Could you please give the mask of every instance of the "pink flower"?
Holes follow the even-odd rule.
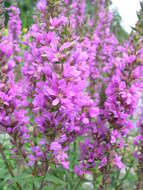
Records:
[[[116,154],[114,158],[114,165],[118,167],[119,169],[123,169],[125,167],[121,160],[121,156],[119,156]]]

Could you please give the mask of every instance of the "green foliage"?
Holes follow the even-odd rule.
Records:
[[[141,7],[139,12],[137,12],[138,22],[137,20],[136,27],[134,28],[132,28],[136,33],[137,34],[140,36],[138,37],[143,36],[143,2],[140,2],[140,7]]]
[[[17,0],[18,7],[20,8],[20,13],[21,11],[20,17],[21,15],[22,24],[24,28],[28,28],[33,22],[33,16],[34,8],[37,2],[37,0]],[[11,4],[14,1],[10,0],[6,0],[5,3],[5,7],[8,8]],[[5,25],[7,25],[8,19],[8,15],[6,10],[5,19]]]
[[[90,190],[98,190],[103,179],[101,174],[98,168],[98,162],[95,163],[97,167],[90,170],[94,174],[94,169],[97,176],[85,175],[79,178],[74,172],[74,168],[77,163],[78,156],[79,152],[79,143],[83,141],[82,137],[77,139],[76,143],[71,144],[71,147],[69,153],[70,163],[70,167],[68,171],[59,166],[56,166],[48,161],[49,168],[45,176],[34,175],[31,170],[27,165],[20,165],[21,163],[19,159],[18,154],[16,159],[12,158],[10,149],[11,149],[10,141],[8,135],[5,139],[2,134],[0,140],[5,142],[3,146],[6,157],[14,173],[14,177],[11,177],[5,164],[0,154],[0,190],[19,190],[16,184],[19,183],[23,190],[33,190],[33,186],[37,190],[41,189],[41,185],[43,182],[43,186],[42,190],[85,190],[89,189]],[[135,160],[132,156],[131,152],[132,153],[134,148],[132,142],[127,138],[129,146],[123,149],[123,154],[127,154],[124,158],[124,162],[126,166],[125,170],[112,169],[110,179],[111,181],[107,188],[109,190],[123,189],[130,190],[134,189],[137,182],[137,176],[135,172],[136,168],[136,164]],[[134,137],[134,132],[133,135]]]
[[[38,0],[17,0],[17,3],[20,9],[21,15],[22,24],[23,28],[29,28],[29,27],[33,22],[33,15],[34,11],[37,1]],[[120,43],[124,41],[128,38],[128,34],[121,25],[121,18],[117,10],[115,10],[112,22],[112,28],[111,28],[114,33],[117,37]],[[97,7],[93,7],[90,0],[87,0],[86,2],[87,4],[86,9],[86,13],[90,15],[95,14],[96,11],[97,13]],[[6,0],[5,3],[5,7],[8,8],[11,4],[14,1],[12,0]],[[8,15],[6,10],[5,19],[5,25],[7,25],[8,19]]]
[[[129,35],[121,25],[121,23],[122,19],[117,10],[114,10],[113,15],[113,17],[111,25],[111,30],[115,35],[121,43],[125,41],[128,37]],[[96,6],[92,6],[91,1],[89,0],[86,1],[87,4],[86,9],[86,13],[90,15],[96,14],[94,15],[96,15],[98,11],[98,7]],[[109,3],[112,4],[112,2]]]
[[[114,10],[113,16],[112,23],[111,31],[116,35],[119,41],[119,42],[123,42],[128,38],[128,34],[121,25],[121,17],[118,12],[117,10]]]

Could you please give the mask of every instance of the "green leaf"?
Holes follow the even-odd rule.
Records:
[[[51,187],[44,187],[43,190],[52,190]]]
[[[48,182],[50,182],[54,184],[58,184],[56,185],[61,184],[65,184],[65,182],[59,178],[51,174],[47,174],[45,178]]]
[[[33,181],[34,176],[30,175],[25,173],[26,174],[22,173],[21,173],[17,176],[13,177],[9,176],[5,177],[5,179],[4,180],[6,184],[8,180],[10,185],[15,184],[18,182],[19,183],[22,185],[24,185],[26,182],[29,183]]]
[[[66,185],[58,185],[60,186],[56,187],[56,190],[63,190],[65,186]]]
[[[7,171],[5,167],[1,167],[0,170],[0,179],[4,179],[6,175]]]

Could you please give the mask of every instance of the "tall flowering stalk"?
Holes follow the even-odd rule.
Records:
[[[143,179],[142,181],[143,173],[143,169],[142,165],[143,157],[143,127],[142,116],[143,118],[142,111],[142,101],[141,102],[141,106],[139,115],[139,119],[137,123],[137,127],[138,131],[139,132],[134,141],[134,144],[136,148],[134,154],[135,159],[136,157],[137,163],[137,168],[136,172],[138,177],[138,181],[137,183],[136,190],[139,190],[143,188]],[[138,49],[138,61],[140,64],[140,70],[138,70],[138,75],[142,76],[142,72],[143,66],[142,64],[143,58],[142,54],[143,52],[142,44],[143,46],[142,29],[142,23],[143,17],[142,13],[143,9],[143,2],[141,2],[140,5],[141,5],[141,9],[138,13],[138,22],[136,23],[136,27],[133,29],[135,30],[133,34],[132,34],[134,37],[134,46],[135,44],[137,51]],[[140,99],[142,100],[142,98]],[[142,83],[141,84],[142,86]]]
[[[135,139],[134,144],[135,144],[137,149],[136,150],[134,153],[134,155],[138,162],[137,171],[138,178],[138,182],[136,188],[136,190],[139,190],[143,188],[143,183],[142,179],[143,175],[143,169],[142,165],[143,159],[143,145],[142,147],[143,141],[143,129],[142,114],[140,114],[140,118],[138,124],[139,131],[139,135],[135,137],[137,138]]]
[[[33,25],[26,38],[32,37],[33,41],[29,44],[28,39],[25,44],[25,45],[29,47],[28,51],[25,51],[24,56],[24,66],[22,69],[25,80],[29,81],[30,87],[29,94],[31,109],[34,116],[33,127],[33,134],[40,136],[41,140],[46,143],[47,150],[43,152],[40,145],[33,146],[33,163],[40,158],[35,152],[37,147],[41,153],[41,160],[45,160],[48,152],[49,150],[54,155],[49,159],[63,165],[66,168],[68,168],[68,157],[67,152],[71,143],[75,141],[77,137],[87,132],[87,126],[89,123],[88,115],[90,111],[95,112],[93,107],[94,103],[85,92],[87,84],[87,79],[89,74],[87,62],[88,56],[82,44],[78,38],[71,38],[69,42],[66,35],[61,38],[60,37],[69,26],[68,18],[63,15],[60,17],[51,17],[47,32],[47,28],[40,28],[40,24]]]
[[[99,114],[96,118],[95,122],[90,129],[89,133],[89,137],[85,139],[85,142],[81,144],[81,154],[80,158],[81,162],[80,166],[76,166],[76,170],[81,176],[84,172],[92,170],[92,168],[96,167],[96,162],[98,163],[98,167],[102,174],[103,178],[104,186],[102,182],[100,189],[106,188],[104,184],[110,184],[110,176],[113,166],[117,167],[119,169],[125,167],[122,161],[122,156],[118,150],[122,150],[124,146],[124,141],[126,137],[129,133],[133,126],[132,122],[129,120],[129,116],[133,115],[136,109],[140,95],[141,86],[140,84],[141,80],[141,75],[137,74],[138,70],[142,68],[141,62],[138,61],[139,53],[131,39],[121,46],[118,43],[114,35],[110,31],[110,21],[111,17],[104,3],[107,2],[102,2],[101,6],[98,6],[103,10],[99,12],[99,18],[102,17],[102,19],[99,19],[99,26],[97,21],[97,26],[93,36],[95,41],[93,47],[89,42],[89,48],[92,47],[90,53],[92,52],[90,59],[91,72],[90,79],[90,84],[89,88],[91,96],[95,101],[98,106]]]
[[[11,42],[10,44],[8,40],[10,36],[10,34],[8,37],[2,36],[4,29],[4,2],[2,1],[0,1],[0,30],[1,28],[0,35],[0,58],[1,56],[0,65],[0,71],[1,69],[0,76],[0,118],[1,116],[0,123],[1,131],[5,132],[10,133],[15,130],[15,126],[17,123],[18,122],[14,119],[16,115],[15,116],[16,110],[15,112],[16,100],[16,90],[15,86],[14,81],[13,69],[15,65],[10,61],[10,57],[13,53],[13,51],[11,47]],[[5,164],[11,177],[15,177],[14,173],[10,164],[7,159],[7,158],[3,149],[3,145],[1,143],[0,145],[0,153]],[[20,190],[22,190],[21,185],[17,182],[16,181],[17,188]]]

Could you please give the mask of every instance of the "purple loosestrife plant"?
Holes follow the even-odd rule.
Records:
[[[142,94],[141,96],[141,101],[140,105],[139,112],[137,112],[139,116],[138,115],[137,126],[137,133],[134,140],[135,149],[133,154],[136,159],[137,163],[136,173],[138,178],[138,180],[136,186],[136,190],[142,189],[143,187],[143,179],[142,181],[143,171],[142,163],[143,155],[143,138],[142,140],[143,134],[143,130],[142,130],[143,125],[142,118]],[[140,6],[141,4],[141,9],[138,13],[138,21],[137,21],[135,30],[133,34],[134,40],[134,46],[136,47],[137,53],[137,57],[139,66],[138,67],[134,72],[134,76],[135,78],[139,77],[142,78],[142,74],[143,64],[142,66],[143,58],[143,51],[142,46],[143,42],[142,37],[142,27],[141,22],[142,24],[142,18],[143,4],[141,1]],[[141,80],[140,86],[142,89],[142,82]]]
[[[29,32],[26,36],[26,40],[25,45],[29,48],[24,53],[24,66],[22,70],[25,80],[30,84],[29,94],[31,110],[34,118],[33,125],[33,133],[46,141],[47,146],[47,150],[44,149],[43,155],[41,158],[35,155],[35,160],[41,160],[46,159],[49,150],[52,153],[50,158],[51,162],[56,162],[57,164],[61,164],[66,168],[68,168],[68,157],[67,152],[71,143],[75,141],[78,136],[82,136],[88,132],[89,119],[95,116],[97,111],[94,107],[94,102],[85,91],[87,87],[87,80],[89,76],[89,70],[87,62],[88,58],[88,55],[85,49],[85,44],[79,40],[78,36],[74,36],[67,42],[67,36],[60,37],[62,32],[70,27],[68,18],[64,16],[51,18],[49,25],[43,28],[38,24],[32,26]],[[28,38],[32,38],[32,39],[29,45]],[[48,32],[46,32],[47,28],[48,27]]]
[[[126,138],[134,126],[130,118],[132,117],[137,107],[142,87],[141,83],[142,75],[142,48],[137,48],[134,44],[134,37],[132,36],[123,44],[119,44],[116,38],[110,30],[112,14],[109,10],[109,0],[93,1],[92,5],[98,7],[98,11],[94,14],[93,18],[87,18],[85,12],[87,3],[83,0],[74,1],[62,1],[40,0],[37,5],[37,11],[34,18],[35,22],[29,29],[25,35],[21,38],[21,22],[19,18],[20,11],[16,6],[12,6],[8,9],[9,13],[8,36],[2,36],[0,44],[0,65],[1,69],[0,74],[0,124],[2,129],[9,135],[12,147],[12,154],[14,159],[17,156],[21,157],[20,165],[30,169],[32,176],[43,176],[42,180],[40,184],[40,189],[44,188],[47,173],[52,174],[61,167],[63,168],[63,180],[67,179],[67,170],[72,179],[77,178],[80,180],[74,187],[73,182],[69,181],[70,188],[77,190],[87,173],[89,173],[93,176],[93,184],[95,189],[98,175],[102,178],[98,188],[102,190],[107,189],[111,181],[111,175],[114,170],[121,170],[126,168],[122,152],[126,145]],[[20,74],[20,78],[16,78],[18,70]],[[141,142],[141,135],[136,139]],[[141,155],[139,150],[137,154]],[[33,190],[35,186],[33,182]]]
[[[28,121],[28,117],[26,116],[27,112],[25,107],[26,103],[24,94],[23,85],[20,81],[16,82],[15,78],[15,74],[14,74],[17,62],[18,63],[20,63],[21,58],[20,57],[20,53],[19,40],[21,27],[18,8],[11,6],[9,9],[10,13],[10,17],[8,27],[8,36],[4,36],[2,39],[0,44],[1,64],[0,93],[1,104],[0,113],[0,122],[1,128],[7,132],[10,136],[11,138],[11,142],[14,147],[15,150],[19,151],[18,148],[20,148],[20,152],[23,148],[24,144],[26,138],[28,138],[28,132],[27,127]]]
[[[141,189],[143,186],[142,178],[143,172],[142,173],[143,169],[142,167],[143,155],[143,131],[142,116],[142,112],[140,115],[139,123],[138,121],[137,125],[139,129],[139,134],[135,137],[134,144],[136,148],[135,153],[134,151],[134,156],[136,159],[138,163],[137,170],[138,179],[138,183],[136,189]],[[143,109],[139,110],[142,111],[142,110]]]
[[[127,41],[124,45],[119,45],[114,35],[110,31],[110,13],[107,12],[103,4],[102,12],[99,12],[99,18],[102,16],[102,25],[99,20],[99,29],[98,24],[94,33],[93,32],[94,45],[94,50],[90,57],[90,62],[91,70],[89,90],[91,96],[94,100],[98,106],[99,114],[96,118],[95,123],[91,125],[89,132],[89,137],[85,139],[85,143],[81,143],[80,165],[75,167],[75,171],[80,175],[82,175],[88,171],[92,171],[97,165],[102,174],[104,183],[110,184],[110,179],[111,169],[114,167],[121,169],[125,167],[122,162],[122,158],[118,150],[122,150],[124,146],[124,141],[132,128],[134,127],[129,117],[133,115],[137,107],[141,89],[141,75],[137,74],[138,70],[142,68],[138,60],[139,55],[131,40]],[[90,49],[91,45],[92,44],[87,43]],[[103,190],[103,185],[99,187]],[[90,52],[91,54],[93,48]]]

